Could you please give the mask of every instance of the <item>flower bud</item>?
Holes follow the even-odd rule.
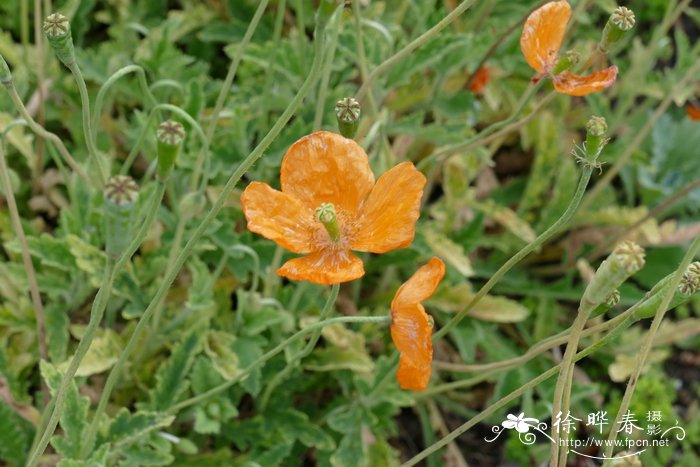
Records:
[[[605,118],[596,116],[592,116],[589,120],[586,125],[587,134],[586,139],[586,146],[585,157],[586,161],[592,164],[595,164],[602,150],[608,142],[606,135],[608,128]]]
[[[178,154],[186,133],[182,124],[173,120],[166,120],[159,125],[157,132],[157,171],[158,177],[162,180],[167,179],[172,171]]]
[[[624,281],[643,267],[644,263],[644,249],[635,243],[630,241],[626,241],[619,244],[607,259],[600,265],[593,278],[585,290],[582,301],[588,305],[594,307],[606,301],[611,293],[621,285]]]
[[[361,115],[361,108],[359,102],[355,99],[351,97],[346,97],[336,102],[335,109],[340,133],[347,138],[354,138],[358,128]]]
[[[560,56],[557,62],[552,71],[552,75],[556,75],[565,71],[569,69],[580,62],[580,54],[573,50],[569,50],[564,55]]]
[[[68,67],[72,66],[76,61],[71,31],[70,23],[67,17],[59,13],[54,13],[46,18],[43,24],[43,28],[49,44],[53,48],[56,55],[63,64]]]
[[[12,83],[12,75],[8,65],[2,55],[0,55],[0,82],[6,85]]]
[[[681,279],[678,290],[682,295],[688,297],[694,295],[700,288],[700,261],[691,263]]]
[[[120,175],[111,177],[104,189],[104,215],[105,249],[107,254],[115,258],[123,253],[131,240],[135,214],[139,194],[137,185],[131,177]]]
[[[625,7],[619,6],[611,15],[604,29],[600,45],[601,50],[607,52],[610,46],[618,41],[629,31],[635,26],[635,16],[632,10]]]

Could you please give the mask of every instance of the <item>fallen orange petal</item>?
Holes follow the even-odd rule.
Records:
[[[686,112],[689,118],[694,121],[700,121],[700,108],[691,104],[688,104],[686,108]]]
[[[328,285],[351,281],[359,278],[364,275],[363,263],[358,257],[349,251],[345,250],[324,249],[299,258],[289,260],[277,270],[278,274],[293,280],[303,280],[324,285]]]
[[[539,73],[545,72],[549,73],[556,62],[571,14],[571,8],[566,0],[547,3],[530,14],[525,23],[521,34],[520,43],[521,49],[528,64]]]
[[[604,69],[584,76],[580,76],[568,71],[565,71],[553,77],[553,82],[555,90],[561,93],[574,96],[584,96],[601,90],[610,87],[615,81],[618,73],[618,69],[615,65]]]
[[[392,302],[391,307],[392,320],[391,325],[391,335],[393,341],[400,353],[399,367],[397,371],[397,380],[401,389],[422,390],[427,387],[431,374],[432,352],[432,326],[423,306],[420,302],[430,297],[434,292],[445,273],[445,265],[439,258],[434,257],[427,264],[418,269],[414,275],[399,288]]]
[[[363,206],[359,217],[357,221],[355,234],[349,245],[352,250],[380,253],[410,245],[415,235],[415,224],[420,214],[420,203],[426,181],[426,177],[409,162],[403,162],[385,173],[380,177]]]
[[[332,203],[338,209],[350,215],[355,213],[374,185],[374,177],[369,164],[367,155],[357,143],[338,134],[325,131],[319,131],[300,139],[289,148],[282,161],[280,181],[282,191],[294,196],[311,209],[315,209],[323,203]]]
[[[313,211],[295,198],[289,195],[273,189],[269,185],[259,182],[252,182],[244,191],[241,197],[244,213],[248,223],[247,226],[250,231],[257,233],[273,241],[282,247],[294,253],[309,253],[317,248],[313,241],[322,227],[315,219]]]
[[[474,93],[479,94],[483,93],[491,77],[490,69],[484,66],[485,67],[481,67],[475,72],[470,84],[469,89]]]

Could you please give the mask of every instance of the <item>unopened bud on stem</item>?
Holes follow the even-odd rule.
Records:
[[[130,176],[117,175],[111,178],[104,187],[104,225],[106,252],[113,257],[117,257],[123,253],[131,240],[134,221],[133,217],[136,210],[139,193],[137,185]]]
[[[600,45],[600,49],[604,52],[608,51],[610,46],[618,41],[629,31],[635,26],[635,16],[632,10],[625,7],[619,6],[611,15],[604,29]]]
[[[595,164],[602,150],[608,142],[606,135],[608,128],[606,120],[602,117],[592,116],[586,124],[586,129],[587,133],[586,138],[586,152],[585,157],[586,161],[592,164]]]
[[[0,82],[5,85],[12,83],[12,75],[8,65],[2,55],[0,55]]]
[[[70,25],[67,17],[59,13],[54,13],[46,18],[43,24],[43,29],[49,43],[58,58],[65,66],[70,67],[74,64],[76,60]]]
[[[159,125],[157,132],[157,171],[158,177],[162,180],[167,179],[172,171],[178,154],[186,134],[182,124],[173,120],[166,120]]]
[[[639,271],[644,266],[644,249],[635,243],[630,241],[626,241],[619,244],[607,259],[600,265],[593,278],[585,290],[582,301],[589,306],[596,306],[607,301],[608,297],[626,280],[632,275]]]
[[[351,97],[347,97],[338,101],[335,106],[335,110],[340,133],[347,138],[353,139],[358,129],[361,114],[361,108],[359,102],[355,99]]]

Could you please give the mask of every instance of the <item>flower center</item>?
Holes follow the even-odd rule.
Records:
[[[335,208],[332,203],[322,203],[315,211],[316,218],[322,223],[329,235],[330,239],[334,242],[338,242],[340,239],[340,228],[337,219]]]

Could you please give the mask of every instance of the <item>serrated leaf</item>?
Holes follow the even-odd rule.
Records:
[[[0,401],[0,460],[4,461],[11,465],[23,465],[25,461],[31,439],[30,439],[26,429],[22,429],[23,422],[21,418],[8,407],[4,402]]]
[[[122,346],[119,340],[119,336],[113,331],[109,330],[100,331],[91,344],[76,373],[76,376],[83,377],[101,373],[112,367],[116,362],[122,350]],[[58,366],[61,371],[65,371],[69,365],[70,359],[65,361]]]
[[[94,287],[99,287],[102,281],[102,276],[104,272],[106,264],[106,257],[105,253],[93,245],[86,242],[76,235],[68,235],[67,240],[71,254],[74,256],[76,263],[81,270],[87,273],[90,283]]]
[[[75,382],[71,381],[67,389],[63,412],[59,421],[64,434],[52,437],[51,443],[63,457],[80,459],[83,440],[83,433],[87,425],[88,412],[90,403],[89,398],[80,396],[77,389]],[[62,373],[55,367],[42,359],[40,362],[40,371],[50,390],[53,396],[57,391],[63,377]]]
[[[204,343],[204,352],[211,360],[213,366],[216,370],[224,379],[229,380],[233,379],[240,371],[238,364],[238,358],[233,348],[236,338],[232,335],[221,331],[211,330],[207,333]]]
[[[168,360],[161,364],[156,373],[156,386],[149,392],[150,398],[149,408],[158,412],[166,411],[175,404],[179,398],[187,389],[189,385],[187,377],[195,357],[200,350],[200,338],[195,332],[186,337],[178,344],[174,348]]]

